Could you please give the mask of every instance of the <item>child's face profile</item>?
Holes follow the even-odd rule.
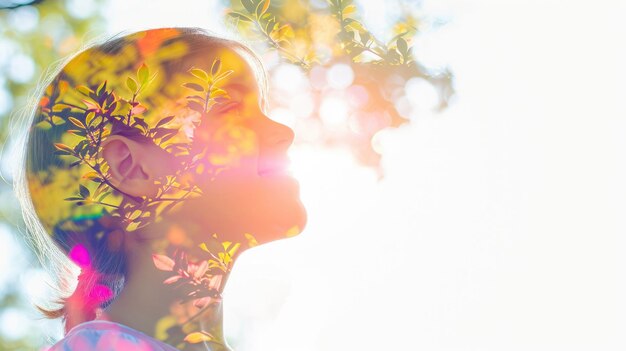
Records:
[[[287,153],[295,135],[290,128],[271,119],[261,106],[262,92],[251,61],[243,48],[201,37],[185,37],[176,29],[156,29],[137,33],[82,52],[67,63],[46,89],[40,100],[29,132],[26,168],[29,193],[38,218],[55,241],[82,270],[97,277],[110,272],[124,276],[130,302],[119,302],[120,315],[128,314],[127,307],[133,305],[135,293],[151,294],[156,287],[168,286],[161,292],[173,301],[172,309],[186,302],[191,311],[169,310],[181,324],[189,324],[199,309],[209,309],[208,322],[219,315],[213,307],[220,302],[224,284],[237,256],[247,248],[300,233],[306,224],[306,212],[300,200],[298,182],[289,174]],[[113,298],[111,287],[102,285],[104,293],[95,297],[78,290],[77,305],[89,309]],[[167,337],[175,344],[184,338],[187,331],[180,329]]]
[[[260,95],[254,73],[247,61],[231,48],[220,48],[210,53],[196,56],[188,61],[189,66],[210,73],[214,64],[219,58],[219,72],[233,71],[220,81],[217,95],[222,94],[223,99],[216,103],[204,114],[193,110],[183,122],[190,139],[190,153],[196,162],[178,173],[179,182],[196,187],[192,195],[172,205],[168,211],[161,214],[164,218],[196,227],[201,237],[190,238],[195,242],[203,242],[215,234],[220,241],[249,242],[262,243],[298,234],[306,223],[306,213],[300,200],[298,183],[288,172],[289,161],[287,152],[295,136],[290,128],[271,119],[263,112],[259,104]],[[153,184],[155,178],[165,179],[180,168],[180,162],[160,148],[141,145],[120,135],[110,136],[103,146],[103,155],[108,164],[113,183],[124,192],[137,196],[158,194],[158,185]],[[189,88],[181,87],[185,94],[189,94]]]
[[[210,240],[237,242],[246,247],[298,234],[306,223],[306,212],[300,200],[298,182],[289,175],[287,152],[295,136],[290,128],[269,118],[261,107],[261,93],[253,65],[242,52],[223,44],[212,44],[190,53],[194,44],[184,41],[167,41],[177,31],[163,30],[129,37],[121,50],[106,52],[96,48],[80,54],[65,66],[64,70],[47,89],[39,104],[39,113],[33,123],[30,156],[34,160],[28,170],[29,184],[34,205],[43,224],[66,232],[81,224],[84,232],[93,226],[84,219],[113,218],[126,233],[141,230],[147,233],[159,222],[174,224],[175,231],[185,237],[170,239],[171,244],[191,247]],[[51,208],[48,203],[59,204]]]

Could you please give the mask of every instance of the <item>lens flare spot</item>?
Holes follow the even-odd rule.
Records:
[[[341,90],[346,88],[350,86],[354,80],[354,73],[352,69],[348,64],[339,63],[334,65],[326,72],[326,76],[329,86],[335,89]]]
[[[348,107],[343,100],[336,96],[329,96],[324,99],[320,107],[320,117],[324,123],[327,127],[332,128],[338,129],[346,124],[348,113]]]
[[[69,254],[70,259],[75,263],[82,268],[87,267],[90,265],[90,256],[86,248],[82,245],[80,244],[76,244],[71,250]]]

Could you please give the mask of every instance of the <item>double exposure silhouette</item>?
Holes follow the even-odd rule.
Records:
[[[66,268],[57,265],[61,309],[39,308],[50,318],[64,318],[66,335],[52,350],[125,349],[159,350],[173,347],[183,350],[229,350],[222,332],[222,292],[237,256],[250,247],[298,234],[306,224],[306,212],[300,200],[297,181],[289,175],[287,151],[294,138],[291,128],[271,120],[266,113],[267,86],[264,68],[258,57],[242,43],[214,36],[199,28],[164,28],[119,35],[80,51],[70,59],[44,85],[25,140],[23,194],[22,204],[30,238],[42,258],[52,265],[62,255],[81,269],[75,290],[67,289],[72,276]],[[95,339],[88,331],[107,329]]]

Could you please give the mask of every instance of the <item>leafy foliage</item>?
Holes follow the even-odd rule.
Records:
[[[191,142],[167,143],[179,133],[179,128],[167,127],[176,116],[170,115],[159,119],[154,126],[150,126],[142,116],[148,110],[139,100],[141,93],[154,78],[157,73],[150,77],[149,69],[145,63],[138,68],[135,77],[128,76],[126,80],[126,88],[132,94],[130,98],[123,98],[112,90],[108,90],[106,80],[96,86],[90,87],[83,85],[76,85],[75,89],[81,96],[82,106],[75,105],[62,100],[63,96],[67,93],[69,84],[63,80],[58,83],[58,89],[53,89],[53,85],[49,86],[39,104],[41,109],[40,121],[36,122],[36,127],[47,130],[57,125],[68,123],[73,126],[66,132],[75,136],[76,144],[54,143],[55,155],[72,157],[68,168],[85,165],[86,172],[81,176],[87,183],[78,185],[78,190],[75,196],[64,198],[79,206],[90,205],[104,206],[109,215],[122,218],[126,231],[133,231],[150,223],[158,216],[156,212],[160,202],[178,202],[192,195],[200,195],[202,191],[194,184],[182,184],[177,176],[199,165],[200,157],[186,158],[178,172],[161,183],[156,196],[152,198],[141,198],[125,193],[114,185],[106,171],[109,167],[102,156],[102,143],[108,136],[121,133],[149,140],[166,151],[190,156]],[[201,84],[186,82],[183,86],[199,94],[187,96],[187,106],[198,112],[205,118],[215,104],[229,100],[226,91],[218,87],[220,81],[232,73],[232,69],[220,73],[220,59],[216,59],[209,74],[200,68],[189,69],[190,76],[202,80]],[[106,198],[114,192],[125,195],[119,204],[105,202]]]
[[[384,41],[374,35],[360,19],[358,6],[350,0],[328,0],[323,7],[321,1],[285,0],[229,0],[231,11],[228,15],[247,38],[257,39],[261,50],[270,49],[307,74],[312,74],[316,71],[327,72],[337,64],[348,64],[354,74],[351,87],[363,88],[369,98],[369,102],[356,107],[349,122],[360,127],[337,130],[327,127],[317,108],[328,95],[337,93],[326,86],[314,86],[310,92],[316,109],[310,119],[322,127],[318,142],[351,149],[362,163],[380,169],[379,156],[372,148],[372,139],[377,132],[388,127],[398,127],[410,121],[409,116],[399,112],[395,105],[395,94],[407,80],[417,77],[427,81],[437,88],[440,95],[440,108],[444,108],[452,92],[452,74],[446,70],[438,72],[425,69],[414,54],[412,39],[419,31],[419,21],[408,11],[398,20],[391,39]],[[73,195],[66,198],[67,203],[75,204],[82,208],[97,207],[124,218],[128,230],[136,229],[151,220],[157,206],[147,207],[144,199],[128,197],[130,201],[121,202],[106,176],[107,166],[100,157],[101,142],[114,132],[122,130],[151,139],[166,151],[181,156],[189,155],[189,144],[176,142],[177,129],[170,126],[176,116],[167,113],[155,124],[145,118],[149,107],[142,98],[154,78],[147,66],[139,69],[134,76],[126,77],[124,92],[110,89],[111,81],[102,80],[95,84],[70,87],[70,82],[61,81],[57,91],[48,91],[39,103],[44,116],[36,126],[42,130],[67,128],[69,142],[60,142],[55,145],[57,157],[67,161],[73,170],[88,167],[79,178],[80,184],[71,183]],[[102,20],[96,11],[92,16],[77,19],[67,15],[64,2],[36,1],[41,23],[47,18],[62,17],[65,22],[58,35],[50,33],[42,26],[34,31],[23,33],[11,29],[9,22],[10,11],[0,12],[0,35],[16,44],[20,52],[30,55],[35,65],[33,77],[27,82],[14,80],[4,71],[14,106],[22,106],[27,91],[43,67],[78,48],[86,31],[101,31]],[[173,254],[170,259],[177,265],[169,284],[212,282],[214,287],[223,286],[215,277],[226,276],[235,253],[232,244],[214,253],[216,257],[203,263],[189,262],[184,270],[184,258]],[[210,72],[194,69],[184,87],[190,91],[186,104],[195,112],[202,113],[229,96],[214,85],[231,73],[219,71],[220,64],[215,62]],[[173,204],[186,196],[197,194],[197,190],[175,175],[164,181],[154,199],[154,204]],[[180,331],[181,340],[191,343],[212,340],[215,334],[211,331],[189,330]],[[0,349],[34,349],[32,333],[27,340],[7,341],[0,339]],[[20,217],[10,198],[0,210],[3,220],[13,223]],[[0,145],[4,146],[6,137],[10,133],[8,116],[0,114]],[[19,306],[19,294],[13,291],[4,295],[1,306]],[[61,97],[70,90],[74,90],[82,95],[80,103],[65,101]],[[185,168],[199,167],[198,160],[188,156]],[[6,182],[0,182],[0,192],[6,199],[9,190]],[[204,296],[197,294],[195,298],[217,299],[220,295]],[[256,244],[254,237],[246,233],[250,247]]]
[[[219,242],[217,234],[213,234],[211,244],[203,243],[199,245],[202,250],[208,254],[209,258],[191,262],[184,250],[174,249],[172,256],[157,254],[153,254],[153,262],[156,268],[173,274],[162,282],[176,289],[187,292],[187,297],[181,300],[181,305],[191,300],[193,307],[197,309],[195,313],[183,322],[171,323],[171,315],[163,318],[158,324],[162,328],[157,327],[157,332],[162,340],[170,344],[184,347],[185,343],[193,344],[205,341],[212,343],[214,348],[227,350],[222,338],[214,335],[222,335],[221,325],[217,324],[212,327],[217,330],[202,330],[196,325],[195,320],[204,313],[215,313],[215,308],[219,308],[221,301],[225,282],[232,269],[235,259],[242,244],[228,241]],[[250,248],[256,240],[252,235],[248,234]],[[176,318],[183,318],[182,314]]]
[[[325,98],[338,93],[325,86],[314,86],[309,93],[316,107],[311,116],[316,122],[301,122],[300,131],[321,125],[321,134],[315,142],[351,149],[362,164],[376,168],[381,175],[380,156],[373,148],[372,141],[376,133],[386,128],[395,128],[410,122],[410,117],[396,107],[397,93],[409,79],[418,77],[425,80],[438,90],[439,98],[439,109],[445,108],[452,93],[452,73],[448,70],[437,72],[424,68],[415,56],[411,40],[419,33],[418,20],[410,11],[405,11],[404,17],[397,20],[392,38],[386,41],[377,38],[358,17],[359,9],[353,0],[326,0],[324,6],[312,1],[285,0],[281,2],[268,0],[230,0],[232,10],[228,14],[232,24],[248,39],[256,41],[260,50],[274,50],[287,62],[298,66],[307,74],[326,72],[337,64],[349,64],[354,76],[351,85],[364,90],[369,100],[354,108],[340,129],[329,127],[320,114],[319,108]]]

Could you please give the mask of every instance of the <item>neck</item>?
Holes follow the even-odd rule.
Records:
[[[192,281],[181,278],[172,278],[178,275],[176,267],[172,270],[164,270],[156,264],[153,254],[159,252],[157,249],[158,243],[163,243],[163,239],[154,241],[149,245],[144,242],[138,244],[131,241],[129,251],[128,274],[125,287],[117,297],[102,313],[100,318],[126,325],[182,350],[191,351],[203,350],[218,351],[231,351],[225,341],[223,333],[223,313],[221,295],[230,270],[219,271],[220,278],[206,279]],[[179,246],[178,253],[184,252],[184,257],[189,257],[189,266],[187,270],[193,278],[194,266],[191,262],[200,262],[191,257],[200,257],[198,252],[192,248],[181,250]],[[180,256],[167,255],[178,264]],[[201,250],[200,255],[205,254],[204,261],[210,258],[210,254]],[[167,284],[163,282],[168,279],[177,281]],[[194,299],[188,299],[191,292]],[[217,291],[220,296],[215,296]]]

